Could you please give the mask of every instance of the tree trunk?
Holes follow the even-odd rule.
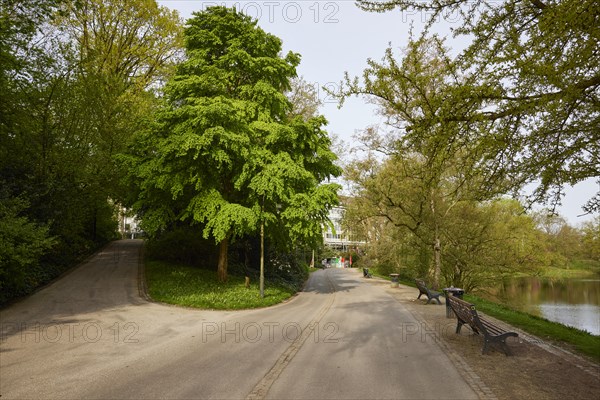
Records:
[[[228,247],[228,243],[229,239],[225,238],[220,242],[219,247],[219,252],[218,265],[217,274],[219,282],[226,282],[228,277],[227,274],[228,258],[227,260]]]
[[[93,214],[92,229],[92,239],[95,243],[97,236],[97,230],[98,210],[95,206]]]
[[[436,235],[434,245],[434,264],[433,283],[434,290],[438,290],[440,286],[441,264],[441,245],[437,230],[436,228]]]
[[[260,233],[260,268],[259,287],[260,297],[264,299],[264,222],[265,221],[261,222]]]
[[[430,203],[431,210],[434,223],[434,236],[433,247],[434,255],[433,282],[432,284],[434,289],[436,290],[440,287],[441,264],[441,243],[439,235],[439,227],[437,218],[436,211],[434,196],[434,192],[432,189],[432,195]]]

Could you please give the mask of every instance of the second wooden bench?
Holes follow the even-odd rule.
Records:
[[[428,300],[426,304],[429,304],[433,299],[437,300],[438,304],[441,304],[439,297],[441,293],[432,290],[428,288],[423,280],[419,279],[415,279],[416,285],[420,292],[417,298],[418,299],[420,299],[421,295],[425,294],[427,296]]]

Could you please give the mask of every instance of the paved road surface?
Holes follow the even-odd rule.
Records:
[[[70,274],[27,299],[0,312],[0,393],[2,400],[16,398],[108,399],[205,398],[233,399],[252,398],[360,399],[477,398],[476,394],[462,378],[440,347],[424,332],[419,332],[419,324],[408,311],[381,288],[368,283],[354,270],[329,269],[313,273],[305,290],[289,302],[268,309],[228,312],[183,309],[144,301],[138,293],[138,257],[142,242],[138,240],[125,240],[113,243]]]

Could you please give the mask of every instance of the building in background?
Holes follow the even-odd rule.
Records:
[[[360,246],[365,244],[366,242],[357,239],[353,234],[351,229],[344,225],[345,204],[349,198],[340,196],[340,206],[334,207],[329,211],[328,217],[331,222],[332,227],[328,224],[324,226],[323,235],[324,244],[331,248],[345,252],[348,251],[355,250]]]
[[[118,219],[119,221],[119,232],[122,239],[132,239],[139,238],[143,237],[144,233],[140,226],[140,222],[135,215],[130,215],[130,211],[123,207],[119,207]]]

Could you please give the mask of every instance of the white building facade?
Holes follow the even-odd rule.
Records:
[[[333,207],[329,212],[328,217],[331,223],[332,224],[326,224],[323,229],[323,239],[325,245],[338,250],[348,251],[366,243],[358,240],[352,235],[352,231],[346,228],[343,222],[345,213],[345,208],[342,204],[341,206]]]

